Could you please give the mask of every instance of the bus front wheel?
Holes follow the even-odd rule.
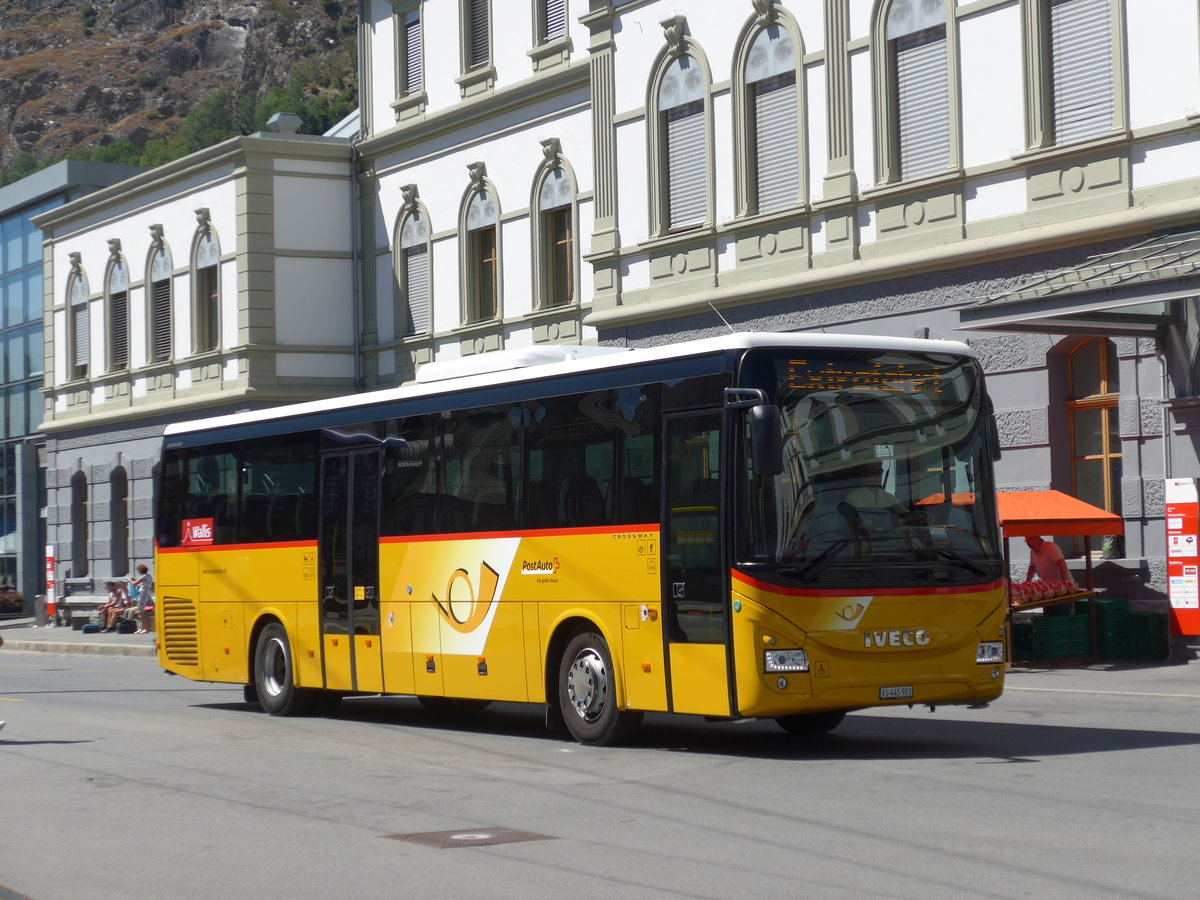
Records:
[[[621,710],[617,703],[614,669],[610,652],[602,636],[592,632],[581,632],[569,642],[560,661],[558,685],[558,700],[566,728],[576,740],[583,744],[607,745],[619,742],[641,721],[641,712]]]
[[[296,687],[292,654],[286,631],[280,623],[271,623],[264,628],[256,645],[254,668],[254,685],[260,705],[269,714],[279,716],[299,715],[308,711],[314,700],[312,692]]]
[[[814,713],[789,715],[777,717],[776,722],[784,730],[792,734],[800,736],[813,736],[827,733],[840,725],[847,713],[842,710],[834,710]]]

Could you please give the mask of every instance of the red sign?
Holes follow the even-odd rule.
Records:
[[[1167,479],[1165,497],[1167,537],[1168,590],[1170,605],[1170,630],[1173,635],[1200,635],[1200,512],[1195,481],[1188,479]]]
[[[56,561],[54,545],[47,545],[45,555],[45,581],[46,615],[51,617],[56,615],[56,596],[55,592],[56,572]]]
[[[210,545],[213,543],[214,529],[212,517],[202,519],[183,519],[182,546]]]

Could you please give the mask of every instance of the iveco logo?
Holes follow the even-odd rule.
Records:
[[[931,639],[930,633],[924,629],[917,629],[913,630],[873,631],[864,632],[864,647],[869,648],[894,647],[910,647],[925,646],[929,644]]]

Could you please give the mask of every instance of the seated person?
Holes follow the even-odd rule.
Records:
[[[870,532],[892,532],[909,516],[910,510],[894,495],[882,487],[883,475],[882,461],[874,459],[863,464],[855,469],[848,479],[848,483],[855,485],[845,498],[845,503],[852,508],[863,530]]]
[[[119,582],[108,582],[106,586],[108,590],[108,600],[98,610],[101,621],[102,631],[107,632],[115,631],[117,622],[122,616],[131,603],[123,583]]]

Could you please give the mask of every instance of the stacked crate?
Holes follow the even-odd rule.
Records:
[[[1087,615],[1053,616],[1044,616],[1033,619],[1033,659],[1038,660],[1049,660],[1087,657],[1090,653],[1089,619]]]
[[[1100,655],[1104,660],[1112,661],[1129,659],[1131,655],[1130,634],[1130,613],[1128,600],[1123,598],[1106,598],[1091,600],[1095,606],[1097,625],[1097,648]]]
[[[1012,622],[1011,631],[1011,643],[1012,651],[1011,655],[1014,662],[1025,662],[1034,660],[1033,649],[1034,644],[1033,637],[1033,626],[1031,621],[1018,620]]]
[[[1130,653],[1133,659],[1155,661],[1165,659],[1168,652],[1165,617],[1156,613],[1130,613],[1128,626]]]

